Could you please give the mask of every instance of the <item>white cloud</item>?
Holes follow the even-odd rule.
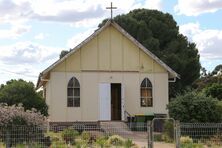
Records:
[[[33,37],[37,40],[42,40],[46,38],[46,37],[50,35],[44,33],[40,33],[35,36]]]
[[[178,0],[178,2],[176,6],[175,5],[174,10],[177,14],[182,15],[193,16],[197,16],[204,13],[212,13],[217,11],[221,9],[222,9],[222,1],[220,0]]]
[[[163,4],[162,0],[146,0],[145,3],[144,7],[150,9],[162,10]]]
[[[58,48],[49,47],[45,46],[30,42],[18,42],[13,45],[5,46],[0,46],[0,50],[5,52],[1,52],[0,59],[2,63],[11,65],[20,64],[31,64],[48,63],[49,60],[54,59],[54,60],[59,58],[60,49]]]
[[[11,22],[21,21],[22,19],[26,19],[32,12],[32,10],[29,2],[24,1],[20,1],[20,3],[18,4],[15,3],[11,0],[1,0],[0,3],[0,22],[3,23],[10,23],[14,24]]]
[[[0,22],[12,22],[21,20],[34,19],[40,21],[49,21],[69,23],[78,23],[82,21],[82,19],[85,23],[91,20],[99,19],[101,20],[106,17],[110,16],[109,10],[106,10],[106,7],[109,6],[111,1],[97,0],[91,1],[93,0],[81,0],[77,1],[63,0],[37,0],[39,1],[33,0],[19,0],[21,1],[13,0],[0,0]],[[128,11],[134,9],[143,7],[152,9],[156,9],[160,10],[162,7],[162,0],[147,0],[143,1],[133,0],[123,1],[117,0],[113,0],[113,5],[117,7],[117,10],[114,10],[113,14],[115,15],[130,12]]]
[[[202,29],[199,24],[200,23],[189,23],[180,26],[180,32],[185,35],[188,36],[188,39],[193,42],[196,43],[198,50],[199,50],[201,62],[205,64],[207,63],[211,63],[214,61],[218,61],[222,62],[222,49],[221,51],[222,43],[222,30],[208,29]],[[216,66],[215,64],[214,66]]]
[[[201,32],[200,28],[200,24],[197,22],[195,23],[188,23],[180,26],[179,29],[180,32],[188,37],[189,40],[192,40],[193,35],[197,34]]]
[[[21,78],[26,80],[29,81],[36,82],[38,77],[39,73],[58,59],[59,59],[59,55],[61,51],[61,49],[52,47],[45,46],[30,42],[18,42],[14,44],[6,46],[0,46],[0,52],[1,50],[0,59],[0,84],[4,83],[9,80],[12,79],[17,79]]]
[[[84,32],[79,33],[70,38],[67,42],[68,49],[69,48],[73,48],[83,41],[93,33],[95,29],[91,28],[90,29]]]
[[[0,32],[0,39],[7,39],[12,38],[14,39],[18,37],[27,32],[29,32],[31,27],[26,25],[25,25],[16,24],[12,25],[10,29],[1,29]]]

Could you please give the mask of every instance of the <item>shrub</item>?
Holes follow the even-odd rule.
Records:
[[[130,148],[134,145],[131,139],[126,139],[128,140],[125,140],[124,144],[124,148]]]
[[[77,140],[75,147],[78,148],[88,148],[89,146],[88,147],[88,142],[86,140],[82,140],[82,139],[78,141]]]
[[[206,88],[205,87],[205,92],[207,96],[212,96],[213,98],[217,98],[218,100],[222,100],[222,84],[217,83],[213,83],[212,85]]]
[[[163,141],[163,139],[162,134],[158,134],[160,133],[156,134],[158,133],[154,133],[154,141]]]
[[[12,105],[17,105],[20,103],[22,103],[25,110],[30,110],[33,108],[34,108],[46,116],[48,115],[48,107],[46,103],[40,94],[35,91],[35,87],[33,83],[31,82],[27,82],[21,79],[17,80],[13,80],[7,81],[5,85],[3,83],[0,87],[0,103],[6,103],[11,106]]]
[[[193,146],[193,142],[192,137],[191,139],[188,135],[187,137],[181,137],[180,140],[181,148],[192,148]]]
[[[89,132],[83,131],[81,135],[81,139],[87,141],[88,143],[91,137]]]
[[[200,143],[193,143],[192,137],[191,139],[189,136],[185,136],[187,137],[181,137],[180,140],[181,148],[204,148],[204,145]]]
[[[107,138],[103,136],[102,137],[98,137],[96,140],[96,144],[100,146],[102,148],[104,148],[106,146],[107,142]]]
[[[45,117],[35,110],[27,110],[25,111],[23,107],[21,105],[17,106],[9,106],[6,104],[0,104],[0,125],[1,129],[0,129],[3,136],[2,138],[3,140],[7,145],[8,146],[12,146],[21,143],[32,141],[37,141],[35,142],[41,141],[45,141],[46,139],[44,136],[44,132],[47,130],[43,127],[45,127],[47,123]],[[49,143],[51,142],[46,142]]]
[[[18,106],[12,105],[14,106],[9,106],[6,104],[0,104],[0,126],[5,127],[16,126],[20,125],[27,126],[36,126],[40,127],[42,126],[46,126],[47,124],[46,118],[39,112],[38,112],[34,109],[25,111],[22,105],[20,103]]]
[[[114,136],[110,136],[108,140],[108,144],[116,146],[122,146],[124,143],[124,139],[120,136],[116,135],[112,135]]]
[[[178,96],[172,101],[168,104],[167,108],[169,109],[169,113],[170,117],[171,117],[182,122],[221,122],[222,120],[222,110],[221,108],[222,106],[218,106],[219,101],[211,97],[208,97],[203,94],[199,94],[192,92],[188,92],[187,94]]]
[[[66,143],[69,143],[74,144],[75,142],[76,135],[77,137],[79,134],[79,132],[73,129],[69,128],[68,128],[62,131],[62,137],[65,142],[66,140]]]
[[[164,123],[164,133],[163,131],[164,135],[164,141],[169,142],[173,142],[174,140],[174,125],[173,124],[174,122],[170,120],[166,121]]]
[[[193,143],[192,137],[191,139],[189,136],[185,136],[187,137],[181,137],[180,139],[180,143]]]

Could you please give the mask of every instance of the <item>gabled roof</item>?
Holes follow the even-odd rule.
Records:
[[[71,55],[74,53],[83,46],[90,41],[101,32],[106,28],[111,25],[115,28],[127,38],[131,41],[138,47],[141,49],[154,60],[162,66],[167,71],[168,71],[172,78],[180,78],[179,74],[178,74],[162,61],[145,47],[140,43],[133,37],[121,27],[116,23],[112,20],[108,20],[105,25],[98,29],[91,35],[83,41],[78,45],[71,50],[70,52],[47,68],[42,72],[40,73],[37,84],[37,88],[41,87],[42,84],[41,79],[42,78],[44,78],[48,73],[49,72],[57,65],[61,63]]]

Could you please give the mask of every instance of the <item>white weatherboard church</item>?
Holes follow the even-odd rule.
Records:
[[[62,58],[57,61],[42,72],[40,73],[37,85],[38,88],[43,87],[46,101],[49,107],[49,118],[51,122],[77,122],[75,121],[89,122],[98,121],[125,120],[127,114],[132,116],[142,114],[154,113],[156,115],[167,115],[168,113],[166,106],[168,102],[169,79],[177,80],[178,74],[148,50],[116,23],[112,20],[109,20],[105,25],[96,31]]]

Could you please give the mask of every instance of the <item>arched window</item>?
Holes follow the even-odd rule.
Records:
[[[67,90],[67,106],[70,107],[80,107],[80,85],[78,80],[74,77],[73,77],[69,80]]]
[[[151,81],[147,78],[145,78],[142,82],[140,87],[141,101],[141,107],[152,107],[153,105],[152,89],[152,85]]]

